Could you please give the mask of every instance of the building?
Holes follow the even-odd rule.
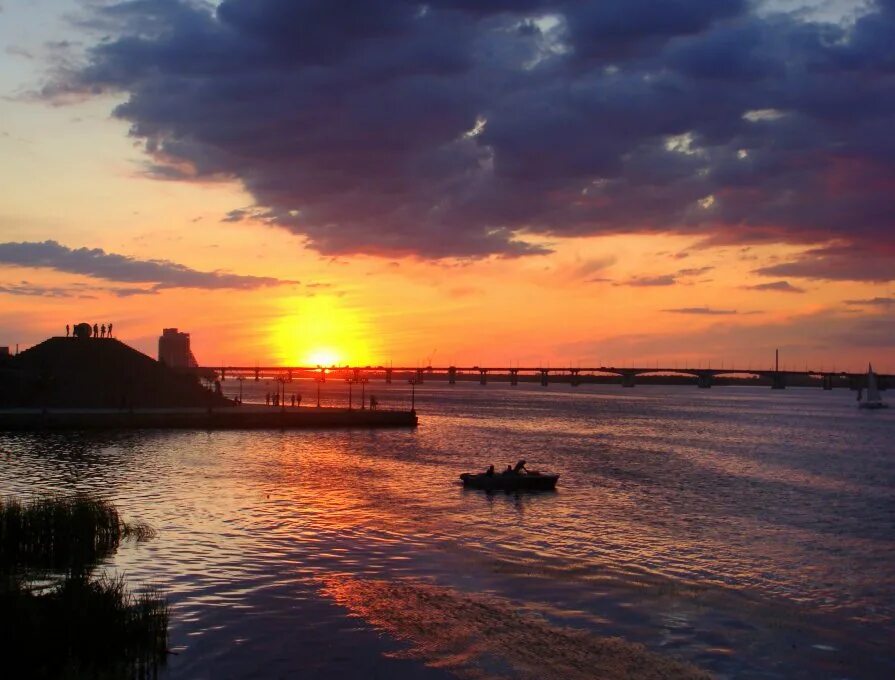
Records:
[[[179,332],[177,328],[165,328],[159,339],[158,360],[169,367],[176,368],[185,368],[198,366],[190,347],[190,337],[188,333]]]

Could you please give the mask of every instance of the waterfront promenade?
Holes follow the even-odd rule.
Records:
[[[417,425],[418,419],[414,411],[355,409],[327,407],[321,408],[312,407],[284,408],[256,405],[243,405],[216,409],[198,408],[144,408],[129,410],[116,409],[60,408],[47,409],[19,408],[0,410],[0,431],[68,430],[91,429],[197,429],[220,430],[282,429],[377,428],[412,427]]]

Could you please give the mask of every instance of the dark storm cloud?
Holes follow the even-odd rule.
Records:
[[[881,0],[851,27],[804,21],[795,15],[755,13],[747,0],[435,0],[426,4],[404,0],[225,0],[217,6],[178,0],[120,2],[97,9],[88,20],[108,38],[93,46],[82,69],[62,74],[45,90],[48,98],[116,91],[127,95],[114,114],[132,124],[131,135],[143,141],[156,175],[171,178],[231,178],[241,181],[258,203],[254,210],[230,213],[230,221],[249,216],[288,228],[321,252],[438,257],[520,256],[550,250],[531,236],[557,237],[617,233],[679,232],[698,235],[705,242],[838,242],[855,247],[884,244],[880,258],[895,260],[895,138],[889,133],[895,108],[895,2]]]
[[[43,242],[14,242],[0,243],[0,265],[33,268],[44,268],[121,283],[153,283],[152,289],[123,288],[113,290],[118,295],[143,294],[171,288],[232,289],[255,289],[268,286],[297,283],[269,277],[244,276],[220,271],[203,272],[166,260],[139,260],[126,256],[107,252],[97,248],[69,248],[49,239]]]

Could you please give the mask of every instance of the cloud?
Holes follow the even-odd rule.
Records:
[[[691,268],[687,268],[679,270],[677,274],[680,276],[699,276],[709,272],[716,268],[712,266],[702,266],[704,267]]]
[[[96,3],[86,21],[98,34],[81,69],[61,69],[42,94],[52,100],[114,92],[125,99],[114,111],[143,143],[152,173],[185,181],[226,178],[241,182],[256,200],[250,215],[303,236],[310,247],[331,255],[354,253],[433,258],[531,255],[550,251],[533,236],[566,237],[621,233],[675,232],[731,242],[843,243],[861,247],[887,245],[879,260],[895,260],[895,141],[889,131],[895,110],[895,2],[880,0],[850,25],[808,20],[798,13],[761,12],[748,0],[694,0],[658,3],[651,0],[467,0],[331,2],[324,0],[224,0],[218,3],[171,1]],[[247,218],[245,210],[230,213],[228,221]]]
[[[239,275],[221,271],[206,272],[197,270],[166,260],[140,260],[98,249],[81,248],[73,249],[60,244],[55,241],[49,240],[42,242],[14,242],[0,243],[0,265],[33,268],[46,268],[66,273],[82,275],[118,283],[153,284],[151,289],[119,288],[111,291],[118,295],[146,294],[172,288],[235,289],[249,290],[265,287],[299,283],[294,281],[265,277]]]
[[[871,246],[837,245],[809,250],[796,260],[771,265],[756,269],[755,273],[765,276],[787,276],[820,280],[850,280],[882,283],[895,280],[895,244],[889,245],[882,240],[876,247]]]
[[[691,307],[667,309],[663,309],[662,311],[668,313],[698,315],[733,315],[738,314],[736,310],[715,309],[703,306],[704,307]]]
[[[764,291],[771,291],[793,293],[806,293],[805,289],[795,286],[784,280],[754,285],[743,286],[742,288],[747,290]]]
[[[578,278],[585,278],[591,281],[601,278],[593,276],[604,271],[616,263],[617,259],[615,256],[605,256],[601,257],[589,259],[577,263],[573,270],[573,277]]]
[[[844,300],[845,304],[853,306],[865,306],[889,308],[895,306],[895,298],[891,297],[876,297],[868,299],[858,299]]]
[[[75,289],[34,285],[27,282],[20,283],[0,284],[0,294],[19,296],[32,297],[67,298],[76,297],[85,297],[84,293]]]
[[[676,283],[675,275],[663,275],[636,277],[614,284],[618,286],[649,287],[657,286],[670,286]]]

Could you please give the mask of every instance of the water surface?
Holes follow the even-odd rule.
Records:
[[[150,522],[159,532],[152,542],[124,545],[105,568],[124,571],[132,583],[162,587],[173,603],[171,678],[304,673],[306,677],[445,677],[476,672],[483,677],[537,677],[532,660],[507,658],[506,647],[550,639],[552,646],[603,653],[605,636],[616,636],[723,677],[892,677],[895,672],[895,567],[895,412],[858,411],[851,392],[801,389],[664,387],[456,385],[425,384],[416,392],[421,424],[415,431],[275,432],[137,432],[109,434],[0,436],[0,493],[86,490],[114,499],[127,519]],[[562,474],[557,493],[513,495],[466,491],[456,483],[458,472],[516,461]],[[406,386],[373,386],[383,404],[406,402]],[[340,386],[327,386],[323,401],[343,399]],[[564,674],[571,677],[594,662],[584,657]],[[248,397],[263,395],[264,384],[244,384]],[[315,387],[304,385],[306,404]]]

